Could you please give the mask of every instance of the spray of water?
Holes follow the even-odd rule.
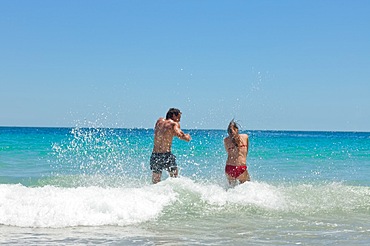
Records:
[[[70,186],[122,186],[123,184],[132,183],[132,178],[139,182],[146,178],[147,174],[144,175],[145,167],[141,161],[145,158],[143,153],[137,152],[138,146],[129,137],[130,129],[125,130],[102,128],[94,128],[72,128],[70,134],[64,143],[55,143],[53,146],[53,152],[55,157],[54,172],[54,176],[59,177],[58,182],[65,182],[58,184]],[[142,155],[142,158],[137,158],[137,155]],[[131,175],[136,172],[138,175]]]

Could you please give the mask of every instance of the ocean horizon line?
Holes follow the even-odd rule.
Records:
[[[107,129],[128,130],[151,130],[155,128],[141,127],[105,127],[83,126],[18,126],[4,125],[0,125],[0,129],[3,128],[12,128],[45,129],[77,129],[75,128],[82,129]],[[293,129],[295,130],[289,129],[244,129],[241,131],[246,132],[299,132],[312,133],[316,132],[320,133],[321,132],[344,133],[370,133],[370,131],[342,130],[317,130],[297,129]],[[226,131],[226,129],[216,128],[181,128],[185,131]]]

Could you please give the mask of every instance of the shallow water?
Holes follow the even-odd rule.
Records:
[[[70,244],[165,245],[284,245],[288,244],[305,245],[368,245],[370,241],[370,177],[370,133],[253,131],[247,132],[250,137],[250,151],[247,165],[253,181],[233,188],[228,187],[223,171],[226,157],[222,142],[226,132],[218,130],[188,130],[194,139],[190,143],[174,140],[173,150],[180,168],[180,178],[172,179],[164,173],[162,182],[152,186],[149,167],[149,159],[152,147],[153,131],[144,129],[46,128],[17,128],[1,127],[0,135],[0,243],[17,245]]]

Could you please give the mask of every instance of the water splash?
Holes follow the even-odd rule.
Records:
[[[119,186],[127,183],[134,178],[143,179],[142,173],[145,168],[140,159],[137,158],[137,155],[144,154],[137,151],[137,147],[129,137],[128,131],[133,130],[123,130],[124,134],[116,129],[98,128],[72,128],[70,135],[66,141],[62,143],[55,143],[52,148],[56,161],[54,167],[54,177],[64,177],[57,182],[60,182],[67,177],[68,181],[72,182],[72,186],[88,185],[111,186]],[[139,177],[132,175],[132,173],[139,173]],[[121,138],[123,134],[126,138]]]

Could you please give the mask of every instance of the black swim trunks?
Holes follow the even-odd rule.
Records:
[[[152,153],[151,157],[150,158],[150,169],[155,173],[162,173],[163,168],[164,169],[169,172],[174,172],[177,168],[176,160],[176,156],[171,153],[172,152],[169,152],[165,153]]]

